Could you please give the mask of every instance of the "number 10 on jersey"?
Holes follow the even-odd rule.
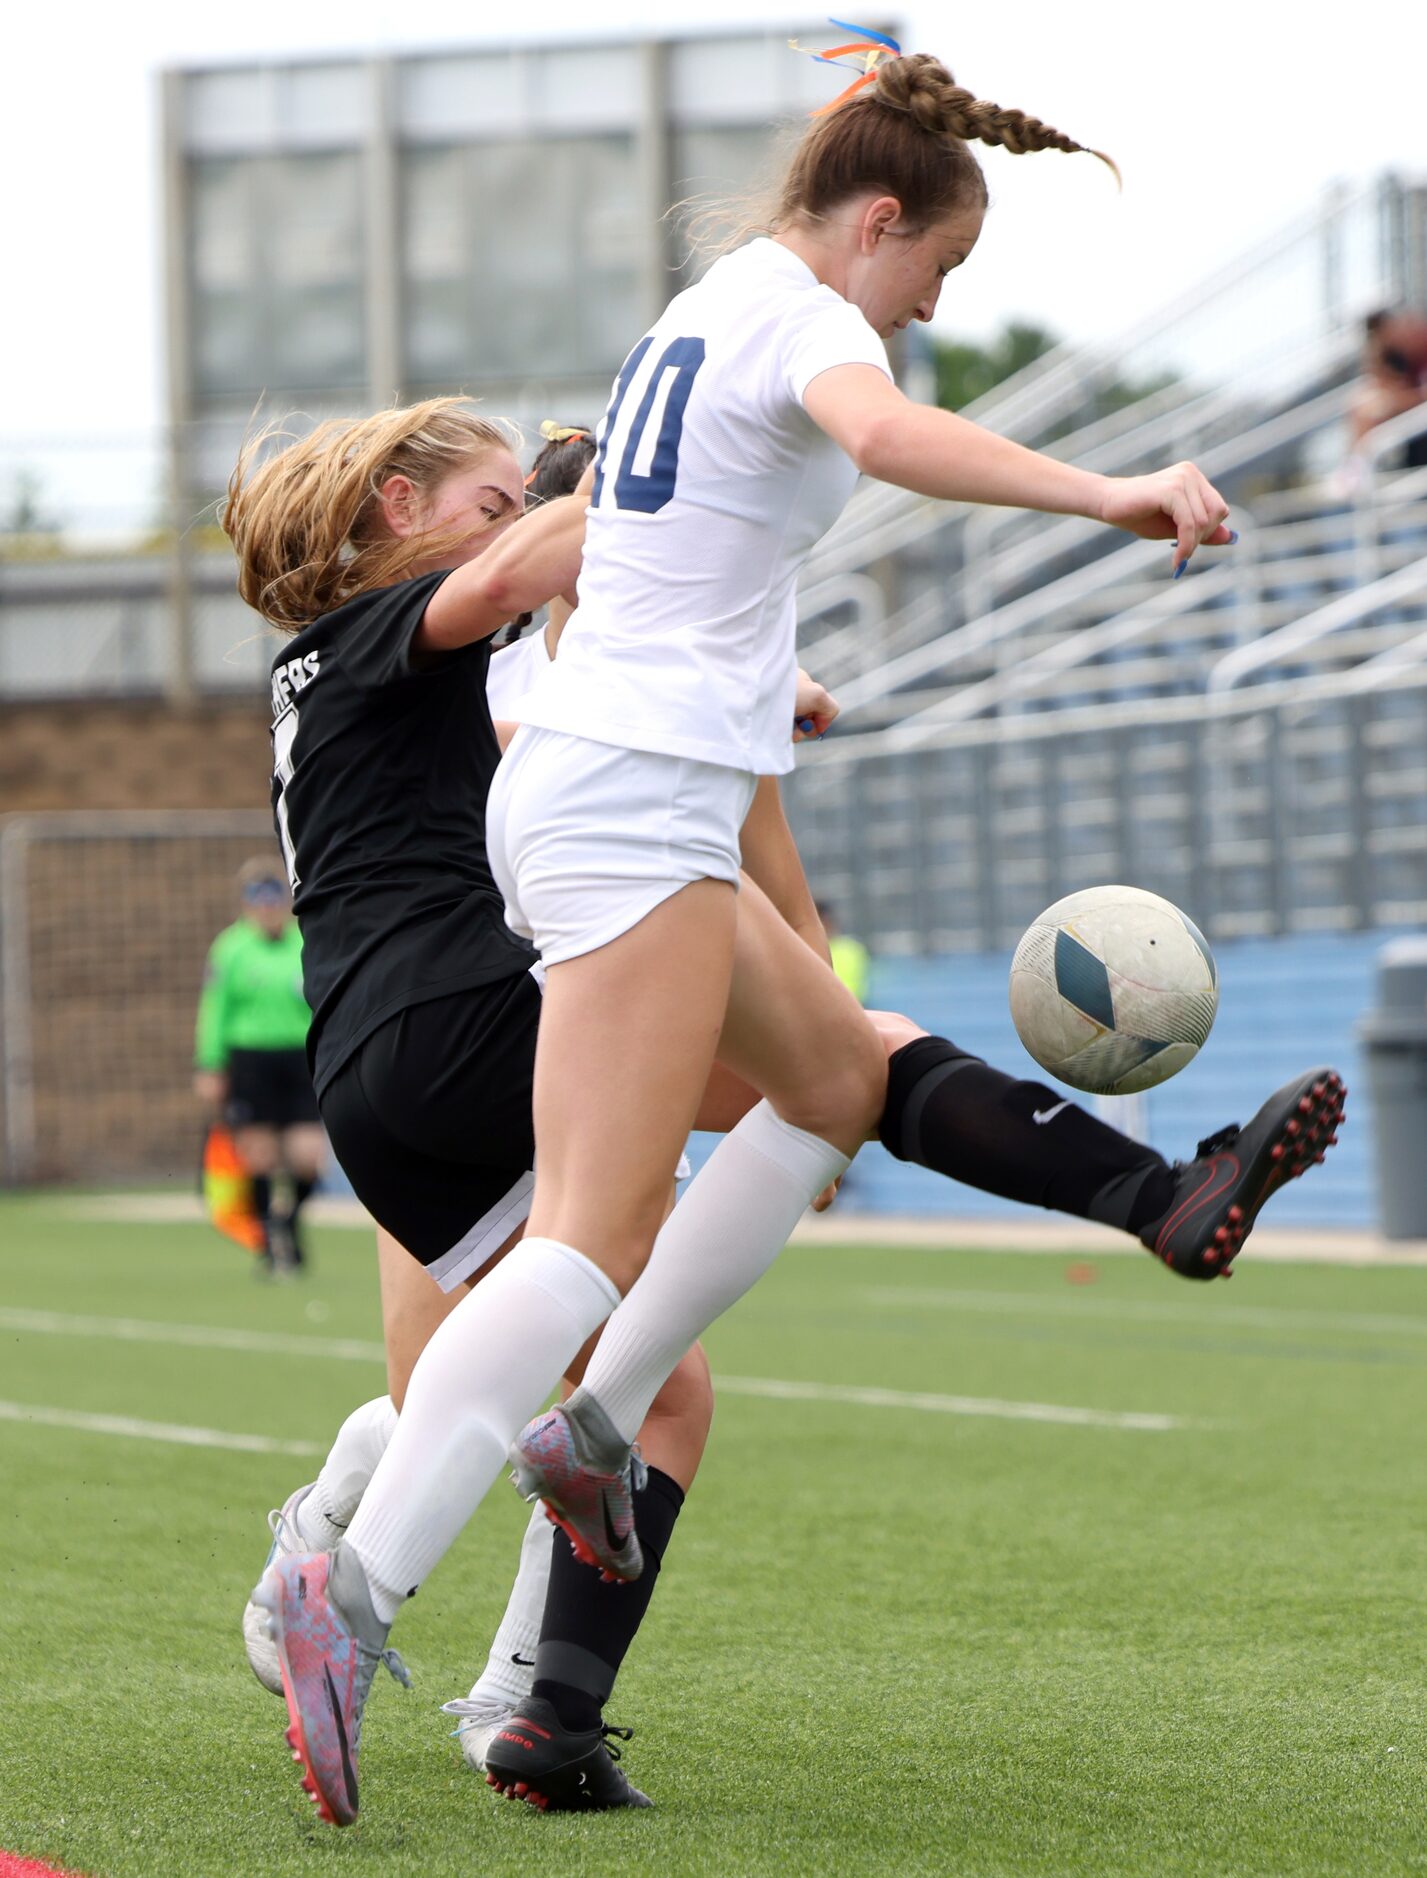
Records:
[[[644,370],[654,339],[647,335],[627,358],[617,380],[599,451],[592,506],[600,506],[608,465],[614,461],[614,508],[652,514],[662,509],[674,494],[685,413],[696,375],[706,359],[704,339],[688,337],[672,340],[650,370]],[[641,392],[632,419],[626,421],[626,404],[632,388],[638,384]]]

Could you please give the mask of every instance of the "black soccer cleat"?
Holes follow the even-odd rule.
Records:
[[[1231,1276],[1231,1266],[1263,1205],[1281,1186],[1324,1158],[1344,1117],[1346,1088],[1340,1075],[1330,1068],[1319,1068],[1301,1075],[1273,1094],[1244,1129],[1232,1124],[1199,1144],[1195,1161],[1175,1164],[1175,1192],[1167,1213],[1141,1230],[1141,1241],[1168,1267],[1186,1278],[1202,1280]]]
[[[632,1786],[617,1764],[622,1750],[609,1739],[629,1740],[633,1730],[606,1725],[580,1732],[565,1729],[549,1701],[531,1696],[492,1736],[485,1750],[486,1782],[506,1796],[547,1811],[586,1811],[652,1806],[648,1797]]]

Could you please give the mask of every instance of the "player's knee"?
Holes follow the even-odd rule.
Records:
[[[613,1229],[591,1230],[584,1221],[567,1230],[541,1225],[539,1236],[551,1237],[582,1252],[611,1282],[623,1297],[627,1294],[644,1270],[662,1219],[662,1210],[648,1221]]]
[[[681,1360],[662,1386],[650,1407],[650,1415],[679,1423],[703,1439],[711,1426],[714,1406],[714,1392],[708,1361],[701,1345],[696,1344]]]
[[[914,1119],[933,1078],[982,1061],[948,1040],[923,1033],[907,1041],[918,1047],[899,1049],[889,1058],[883,1110],[879,1119],[878,1135],[894,1157],[905,1160],[916,1158],[915,1128],[909,1137],[906,1125],[909,1111]]]
[[[297,1129],[290,1132],[284,1140],[284,1158],[292,1176],[302,1180],[316,1182],[322,1175],[324,1156],[324,1140],[320,1131],[311,1129]]]
[[[269,1177],[276,1171],[279,1160],[279,1139],[275,1131],[265,1128],[247,1128],[236,1132],[234,1139],[235,1149],[250,1173],[261,1178]]]
[[[794,1126],[826,1140],[861,1140],[874,1129],[884,1104],[887,1078],[887,1056],[875,1029],[864,1023],[846,1042],[830,1052],[827,1062],[816,1078],[774,1105],[782,1119]]]
[[[889,1059],[908,1044],[928,1035],[925,1029],[901,1013],[868,1010],[865,1015],[880,1038],[885,1057]]]

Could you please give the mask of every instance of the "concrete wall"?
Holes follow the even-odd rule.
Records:
[[[0,815],[48,810],[245,808],[264,809],[268,805],[271,764],[267,699],[262,693],[229,699],[210,699],[181,711],[153,699],[82,699],[0,705]]]

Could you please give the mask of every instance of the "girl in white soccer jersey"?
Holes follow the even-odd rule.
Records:
[[[889,378],[883,339],[934,310],[942,279],[975,245],[987,198],[967,137],[1028,149],[1081,147],[1035,121],[974,99],[934,58],[889,59],[858,97],[813,126],[794,157],[770,238],[750,242],[676,299],[624,364],[603,424],[576,614],[491,790],[487,840],[512,924],[543,951],[548,975],[534,1078],[538,1173],[526,1239],[444,1322],[417,1363],[399,1425],[338,1553],[280,1560],[255,1594],[271,1614],[293,1723],[288,1736],[320,1801],[347,1818],[356,1813],[355,1734],[392,1617],[459,1532],[515,1443],[518,1481],[545,1498],[590,1557],[618,1576],[638,1574],[638,1544],[628,1510],[628,1443],[673,1361],[768,1265],[809,1200],[839,1175],[881,1114],[885,1139],[916,1131],[922,1108],[959,1099],[973,1130],[995,1074],[945,1045],[945,1061],[914,1060],[890,1084],[880,1041],[852,999],[750,887],[738,895],[739,832],[759,775],[785,771],[794,680],[794,583],[809,549],[836,519],[859,470],[931,496],[1075,512],[1173,543],[1176,575],[1201,543],[1228,543],[1224,502],[1193,466],[1117,481],[1050,460],[901,397]],[[1211,1277],[1231,1258],[1261,1202],[1296,1165],[1298,1136],[1327,1128],[1340,1096],[1317,1071],[1274,1097],[1251,1126],[1186,1170],[1141,1165],[1108,1181],[1100,1213],[1128,1224],[1181,1270]],[[765,1099],[723,1141],[675,1213],[646,1272],[672,1174],[716,1050]],[[474,591],[456,574],[429,598],[417,644],[431,654],[489,633],[503,546]],[[572,1402],[519,1432],[579,1348],[610,1319]],[[539,1760],[538,1721],[525,1715],[504,1731],[504,1774]]]
[[[532,1181],[531,1091],[539,1002],[533,950],[510,936],[486,860],[482,817],[499,750],[487,703],[488,643],[430,656],[416,644],[431,597],[457,567],[471,571],[522,504],[521,477],[505,431],[449,398],[320,429],[261,462],[249,451],[235,474],[224,520],[239,556],[241,592],[288,638],[274,664],[275,815],[294,880],[313,1021],[308,1036],[322,1117],[362,1199],[380,1223],[379,1258],[389,1393],[348,1416],[315,1483],[298,1488],[272,1518],[275,1555],[338,1542],[394,1428],[410,1367],[446,1311],[520,1233]],[[543,1689],[561,1703],[560,1751],[572,1764],[541,1798],[583,1807],[642,1803],[604,1747],[599,1711],[655,1587],[651,1570],[634,1587],[602,1585],[561,1546],[552,1568],[552,1532],[541,1516],[524,1552],[551,1575]],[[650,1464],[634,1508],[642,1543],[657,1567],[702,1451],[712,1409],[706,1364],[697,1348],[671,1374],[642,1433]],[[747,829],[747,865],[795,927],[817,926],[784,822],[763,808]],[[538,1573],[522,1568],[519,1604],[501,1635],[523,1659],[482,1680],[481,1712],[528,1692],[542,1628]],[[701,1125],[723,1130],[745,1115],[757,1094],[723,1073],[711,1085]],[[593,446],[545,452],[531,497],[571,491]],[[260,1680],[281,1693],[281,1675],[263,1614],[250,1605],[243,1619],[249,1659]],[[495,692],[517,697],[529,686],[511,672],[531,650],[548,664],[545,634],[499,655]],[[541,519],[523,526],[521,562],[541,559]],[[809,684],[798,703],[825,725],[826,693]],[[573,580],[579,544],[562,577],[531,589],[541,600]]]

